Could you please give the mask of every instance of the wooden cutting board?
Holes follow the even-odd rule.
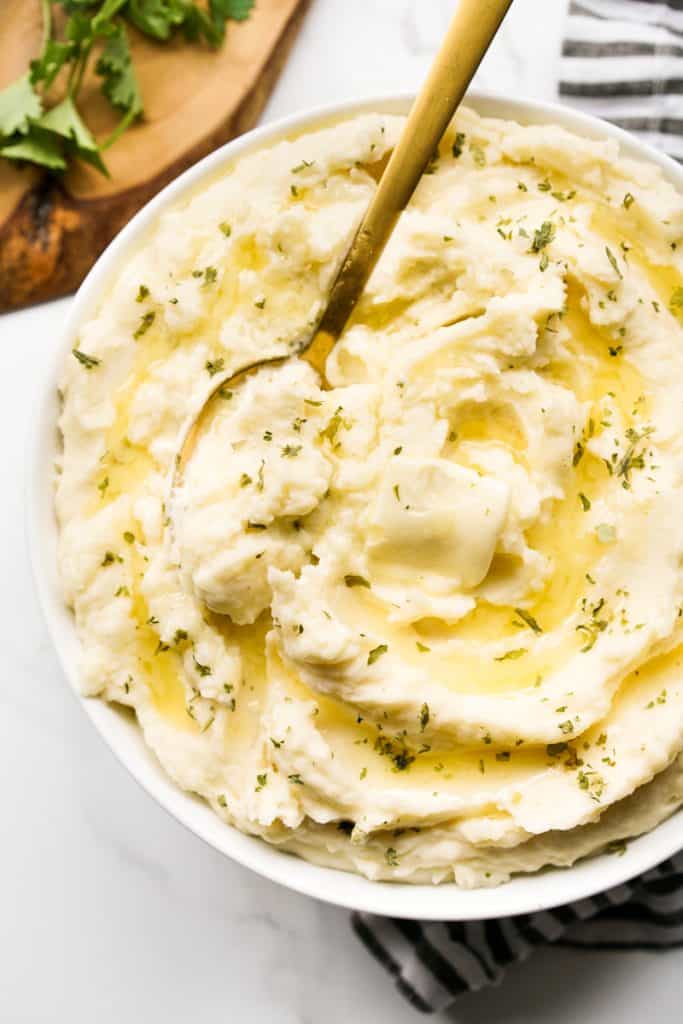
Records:
[[[135,68],[145,104],[145,118],[126,132],[104,155],[111,175],[109,180],[87,165],[77,162],[62,176],[50,175],[33,166],[20,167],[0,157],[0,312],[67,294],[76,288],[103,249],[134,213],[169,181],[206,154],[254,125],[280,72],[310,0],[258,0],[249,21],[229,24],[226,42],[216,51],[181,41],[160,45],[129,29]],[[0,88],[20,75],[39,51],[42,28],[39,0],[0,0]],[[98,90],[97,81],[85,82],[78,104],[94,135],[105,138],[118,119]]]

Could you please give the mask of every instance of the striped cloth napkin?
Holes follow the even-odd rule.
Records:
[[[363,943],[392,977],[401,993],[416,1009],[428,1013],[444,1009],[462,994],[500,983],[508,966],[526,959],[537,946],[549,943],[591,949],[662,949],[683,945],[683,852],[635,880],[589,899],[534,914],[477,922],[455,923],[415,922],[357,913],[352,916],[352,926]],[[683,161],[683,0],[571,0],[561,62],[559,89],[562,99],[616,124]]]
[[[566,38],[563,43],[559,90],[563,100],[614,123],[678,159],[683,159],[683,0],[572,0],[569,9]]]
[[[682,852],[633,881],[587,899],[533,914],[464,923],[417,922],[356,913],[352,915],[353,928],[366,947],[394,979],[399,991],[418,1010],[429,1013],[444,1009],[465,992],[474,992],[500,982],[509,966],[527,959],[535,947],[549,943],[586,949],[661,950],[683,945],[683,856]]]

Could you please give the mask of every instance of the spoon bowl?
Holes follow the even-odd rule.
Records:
[[[380,175],[377,189],[357,229],[348,251],[340,265],[324,306],[308,337],[293,346],[290,355],[256,361],[217,380],[193,419],[184,427],[170,482],[171,509],[172,499],[216,396],[226,389],[231,390],[264,367],[281,365],[290,357],[300,357],[317,372],[322,389],[328,388],[325,371],[328,356],[342,333],[392,232],[430,162],[471,81],[513,0],[460,0],[446,34],[428,75],[413,105],[399,140]]]

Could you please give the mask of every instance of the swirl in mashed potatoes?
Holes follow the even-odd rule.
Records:
[[[683,802],[683,572],[683,241],[682,199],[656,168],[622,158],[614,142],[588,141],[555,126],[525,126],[461,112],[402,218],[327,368],[329,391],[300,360],[262,371],[238,388],[221,390],[170,508],[167,488],[181,431],[221,377],[258,358],[287,352],[317,314],[334,272],[376,187],[374,170],[399,136],[402,118],[369,114],[249,154],[160,217],[81,333],[65,366],[57,501],[62,582],[81,637],[83,691],[134,708],[147,742],[179,786],[202,795],[225,821],[314,861],[385,879],[488,885],[548,864],[566,864],[652,827]]]

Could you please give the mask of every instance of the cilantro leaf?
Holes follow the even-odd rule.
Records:
[[[74,53],[74,41],[63,42],[49,38],[40,57],[30,62],[30,80],[31,84],[42,83],[45,89],[49,89],[61,69],[72,57]]]
[[[212,45],[219,45],[225,37],[225,28],[227,20],[242,21],[248,18],[254,5],[255,0],[210,0],[210,9],[211,17],[218,40]]]
[[[59,0],[66,13],[70,14],[76,12],[86,10],[95,7],[100,0]]]
[[[0,156],[15,161],[32,163],[53,170],[59,171],[67,168],[60,141],[51,133],[33,125],[29,135],[19,136],[16,141],[0,146]]]
[[[181,26],[188,16],[188,8],[195,5],[184,0],[129,0],[125,13],[127,18],[139,31],[159,41],[168,41],[175,28]]]
[[[143,101],[133,67],[127,35],[123,26],[119,25],[110,37],[96,65],[95,71],[103,80],[101,88],[103,93],[116,108],[130,113],[134,117],[143,112]]]
[[[0,92],[0,135],[8,138],[17,133],[26,134],[29,130],[29,121],[40,117],[42,113],[42,106],[40,98],[34,90],[28,72]]]
[[[190,41],[203,41],[215,48],[223,41],[228,20],[241,21],[248,18],[256,0],[52,0],[42,0],[44,30],[42,51],[31,63],[28,71],[0,91],[0,156],[12,160],[30,162],[55,171],[64,170],[70,157],[78,157],[108,174],[100,152],[112,144],[143,111],[143,100],[134,69],[125,26],[127,22],[150,38],[163,43],[180,31]],[[94,70],[101,80],[101,91],[115,109],[124,114],[112,134],[101,143],[96,140],[80,115],[77,100],[96,45],[104,43]],[[48,92],[63,71],[67,97],[52,107],[44,103]],[[60,8],[66,18],[53,25],[52,8]]]
[[[255,0],[211,0],[211,12],[214,17],[220,16],[227,20],[243,21],[248,18],[255,5]]]
[[[224,32],[221,24],[214,23],[204,10],[193,4],[188,5],[181,28],[184,36],[188,41],[195,42],[203,38],[211,47],[218,48],[224,37]]]
[[[196,41],[203,38],[211,47],[218,47],[224,38],[226,21],[230,20],[241,21],[249,17],[256,0],[210,0],[207,11],[192,0],[129,0],[123,13],[125,17],[143,33],[159,41],[167,41],[178,28],[189,41]]]
[[[47,112],[40,120],[39,126],[65,139],[72,147],[79,158],[93,165],[104,174],[109,175],[100,155],[98,144],[83,121],[71,97],[67,95],[65,99]]]
[[[109,28],[112,20],[122,7],[126,4],[127,0],[105,0],[96,16],[92,18],[92,33],[96,35]]]

